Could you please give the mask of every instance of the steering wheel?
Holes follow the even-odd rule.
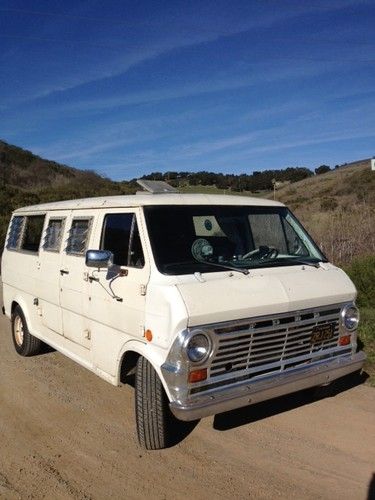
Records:
[[[279,252],[276,248],[261,245],[256,249],[251,251],[244,255],[243,255],[242,259],[250,259],[256,256],[256,257],[260,259],[269,258],[275,258],[278,256]]]
[[[194,241],[192,245],[191,252],[194,258],[199,261],[205,260],[209,257],[213,255],[213,249],[212,245],[205,239],[203,238],[199,238]]]

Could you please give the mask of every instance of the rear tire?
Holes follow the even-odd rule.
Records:
[[[31,356],[41,353],[42,341],[30,334],[25,317],[21,308],[18,304],[14,310],[12,314],[11,325],[12,323],[12,336],[15,349],[18,354],[25,357]]]
[[[161,382],[155,370],[149,361],[141,356],[138,360],[137,364],[135,386],[135,401],[137,432],[140,445],[147,450],[152,450],[163,449],[169,445],[170,424],[172,419],[172,415],[169,406],[168,399]]]

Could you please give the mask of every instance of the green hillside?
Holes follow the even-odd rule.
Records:
[[[126,184],[118,183],[102,177],[91,171],[83,171],[41,158],[27,151],[0,141],[0,254],[3,246],[6,230],[10,215],[13,210],[22,206],[44,202],[86,197],[94,196],[124,194],[133,189]]]

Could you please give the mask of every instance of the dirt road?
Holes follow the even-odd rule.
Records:
[[[145,452],[137,445],[134,422],[133,389],[128,386],[116,389],[55,351],[32,358],[21,358],[15,352],[11,343],[9,321],[0,316],[0,498],[96,499],[171,498],[207,499],[228,498],[335,498],[368,499],[371,479],[375,471],[375,390],[360,384],[331,398],[314,402],[307,392],[201,421],[187,437],[173,448],[156,452]]]

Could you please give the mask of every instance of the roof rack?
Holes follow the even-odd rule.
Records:
[[[151,180],[137,179],[137,183],[145,190],[143,191],[138,191],[137,194],[172,194],[179,193],[179,190],[173,187],[167,183],[163,181],[155,181]]]

